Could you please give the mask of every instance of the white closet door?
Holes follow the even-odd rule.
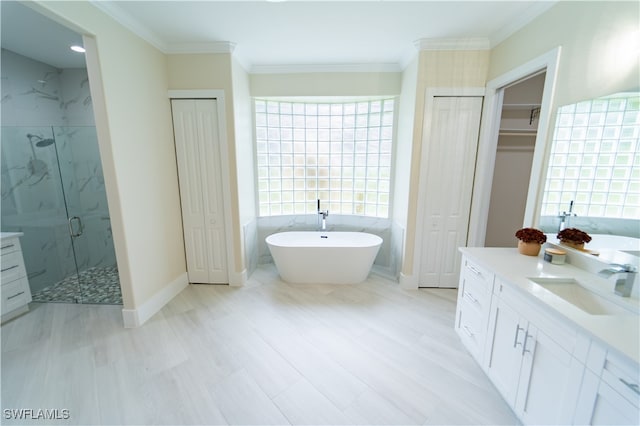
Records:
[[[466,245],[478,140],[482,103],[482,97],[434,97],[430,134],[423,149],[428,149],[426,169],[426,186],[424,194],[423,234],[417,237],[422,241],[419,287],[457,287],[460,267],[460,254],[457,247]]]
[[[217,112],[217,102],[211,98],[201,100],[172,100],[172,107],[180,187],[187,266],[189,281],[193,283],[228,283],[222,191]]]

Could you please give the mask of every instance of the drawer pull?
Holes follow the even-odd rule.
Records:
[[[519,333],[522,329],[524,332],[524,328],[520,327],[518,323],[517,325],[514,339],[513,348],[516,348],[517,344],[521,344],[518,340]]]
[[[469,299],[473,302],[477,304],[479,304],[478,300],[472,296],[469,292],[465,291],[464,291],[463,295]]]
[[[8,297],[7,300],[10,300],[21,295],[25,293],[23,290],[22,292],[20,292],[14,295]]]
[[[526,333],[524,342],[522,351],[522,355],[523,357],[526,352],[532,352],[528,349],[527,348],[527,342],[529,337],[534,337],[534,336],[529,334],[528,331]]]
[[[1,272],[4,272],[9,270],[14,269],[19,267],[19,265],[14,265],[3,269],[1,269]]]
[[[474,334],[466,325],[462,325],[464,326],[462,327],[469,337],[473,337],[474,335]]]
[[[640,396],[640,388],[638,384],[630,383],[626,381],[622,378],[619,378],[620,381],[629,388],[637,394],[639,394]]]
[[[14,244],[10,244],[0,247],[0,249],[4,250],[9,248],[14,247]]]
[[[475,274],[479,276],[482,276],[482,274],[478,269],[471,265],[467,265],[468,269],[472,271]]]

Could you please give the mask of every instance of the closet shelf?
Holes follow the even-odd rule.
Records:
[[[539,108],[541,107],[541,104],[530,104],[524,103],[522,104],[503,104],[503,109],[508,110],[529,110]]]
[[[528,129],[506,128],[503,128],[499,129],[499,135],[504,136],[535,136],[537,133],[537,129],[528,130]]]

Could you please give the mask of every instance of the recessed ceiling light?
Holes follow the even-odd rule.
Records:
[[[85,48],[81,46],[77,45],[74,45],[70,46],[70,49],[74,51],[74,52],[83,53],[85,52]]]

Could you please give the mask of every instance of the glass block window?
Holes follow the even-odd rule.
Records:
[[[624,94],[611,97],[596,99],[559,108],[542,205],[542,215],[555,216],[560,212],[568,210],[570,201],[574,201],[574,212],[580,216],[636,219],[640,218],[640,97],[636,94]]]
[[[356,215],[387,218],[389,214],[394,128],[394,99],[340,102],[307,102],[255,99],[256,151],[258,200],[260,216],[299,214],[317,214],[317,200],[321,199],[321,208],[333,214]]]

